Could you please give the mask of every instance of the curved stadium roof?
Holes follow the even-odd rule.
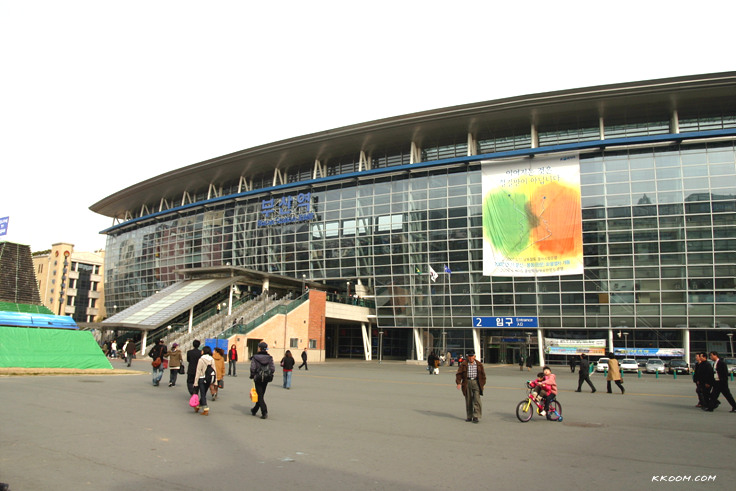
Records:
[[[537,125],[540,130],[599,125],[599,118],[629,120],[669,120],[673,111],[698,114],[716,111],[733,112],[736,105],[736,72],[725,72],[583,88],[528,95],[437,109],[361,123],[275,142],[247,149],[167,172],[119,191],[90,206],[94,212],[120,220],[129,219],[131,210],[139,210],[143,204],[157,204],[163,198],[179,201],[183,193],[195,194],[207,190],[210,184],[219,185],[246,177],[296,165],[312,164],[316,160],[327,162],[331,159],[364,151],[368,156],[376,149],[407,144],[412,141],[421,147],[422,143],[445,138],[449,135],[484,134],[507,134],[514,130],[528,132],[531,125]]]

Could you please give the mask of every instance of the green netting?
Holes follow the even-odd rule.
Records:
[[[42,305],[37,305],[20,303],[16,303],[6,302],[0,301],[0,311],[18,312],[25,313],[29,313],[48,314],[55,315],[52,311],[46,307]]]
[[[0,327],[0,367],[27,368],[66,368],[89,369],[112,369],[112,366],[89,331],[75,331],[51,329]]]

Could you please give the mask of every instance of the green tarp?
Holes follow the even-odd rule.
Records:
[[[89,331],[76,331],[38,328],[21,328],[0,326],[0,367],[27,368],[65,368],[88,369],[112,369],[112,366]]]

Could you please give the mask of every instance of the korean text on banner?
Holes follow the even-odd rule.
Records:
[[[482,162],[483,274],[489,276],[549,276],[583,274],[582,222],[579,154],[561,156],[528,158],[507,162]]]

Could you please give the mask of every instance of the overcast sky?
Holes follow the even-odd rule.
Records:
[[[8,235],[1,239],[30,245],[33,251],[47,249],[55,242],[71,242],[79,252],[105,248],[105,238],[98,232],[112,224],[112,219],[91,213],[88,206],[126,187],[168,171],[253,146],[351,124],[443,107],[534,93],[604,84],[733,70],[733,23],[736,1],[717,1],[682,4],[656,1],[580,2],[510,2],[506,7],[490,1],[290,1],[270,2],[228,1],[0,1],[0,158],[1,166],[0,217],[10,216]]]

